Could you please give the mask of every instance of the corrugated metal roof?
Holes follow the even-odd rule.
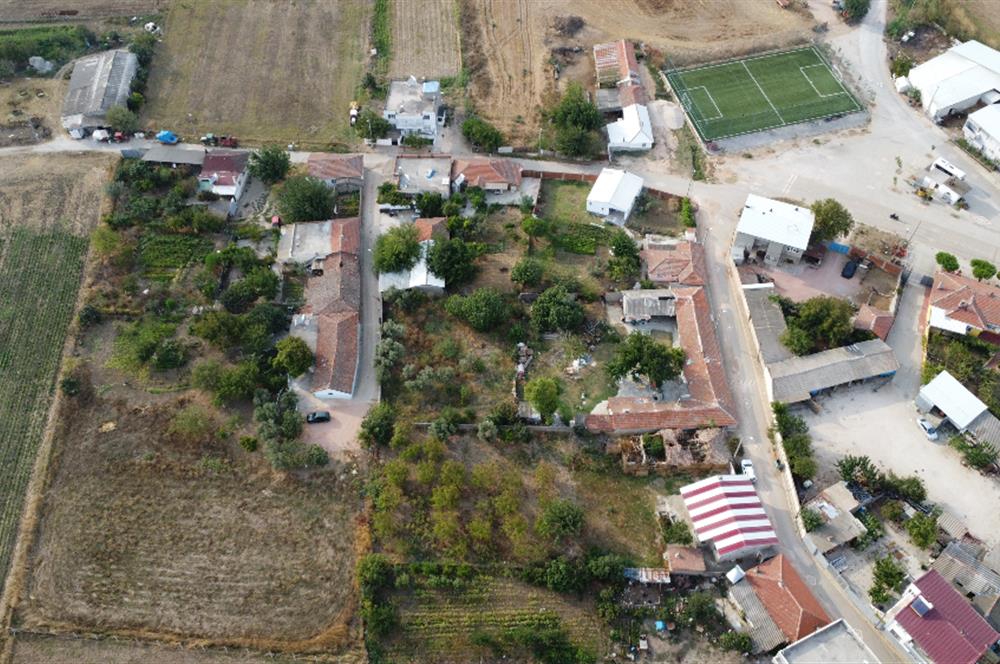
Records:
[[[920,396],[943,412],[954,425],[960,430],[964,430],[981,414],[988,409],[986,405],[947,371],[941,371],[936,377],[920,389]]]
[[[795,402],[809,399],[812,392],[878,376],[892,374],[899,368],[899,364],[891,348],[880,338],[808,355],[790,358],[767,366],[772,378],[774,400],[784,402]]]
[[[78,59],[74,66],[68,90],[63,105],[62,116],[101,116],[114,105],[124,106],[129,93],[130,84],[138,68],[138,61],[135,55],[125,49],[119,49],[100,53]]]
[[[971,592],[976,595],[1000,595],[1000,574],[995,573],[979,560],[959,542],[952,540],[931,567],[952,584],[958,586],[962,594]]]
[[[748,582],[742,580],[728,589],[728,597],[738,605],[743,613],[743,618],[749,627],[748,633],[754,645],[754,652],[767,652],[788,641],[775,623]]]
[[[759,343],[762,357],[766,365],[794,357],[794,354],[779,340],[788,328],[779,305],[771,299],[776,293],[773,286],[765,288],[744,288],[743,290],[750,314],[752,324]]]
[[[814,215],[809,208],[785,203],[753,194],[749,194],[737,225],[737,232],[802,250],[806,249],[814,223]]]

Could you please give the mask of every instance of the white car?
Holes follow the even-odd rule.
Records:
[[[918,418],[917,421],[918,425],[923,431],[925,435],[929,440],[934,441],[938,440],[938,434],[937,430],[930,422],[923,418]]]
[[[741,472],[750,479],[751,482],[755,482],[756,478],[752,460],[745,458],[740,461]]]

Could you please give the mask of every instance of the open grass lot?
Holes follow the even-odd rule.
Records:
[[[671,85],[703,140],[709,141],[861,110],[861,106],[836,77],[814,47],[799,49],[688,69],[671,71],[668,75]]]
[[[296,142],[307,148],[354,142],[347,110],[362,76],[370,3],[366,0],[301,0],[293,4],[263,0],[222,0],[210,2],[174,2],[167,17],[163,41],[153,61],[143,120],[153,128],[170,128],[190,140],[205,132],[236,135],[247,142]]]
[[[394,79],[403,79],[411,76],[433,78],[455,76],[460,72],[461,60],[456,0],[394,0],[393,5],[392,30],[392,62],[389,76]]]
[[[170,0],[74,0],[70,2],[63,0],[0,0],[0,22],[19,22],[53,20],[74,20],[104,18],[120,16],[142,16],[164,11],[170,3]]]
[[[0,575],[6,576],[24,502],[24,496],[42,438],[67,329],[74,311],[88,244],[87,232],[97,222],[101,209],[101,192],[110,162],[109,157],[98,155],[54,157],[8,158],[0,161],[0,359],[0,493]]]

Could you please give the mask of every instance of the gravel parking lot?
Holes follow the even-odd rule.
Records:
[[[869,386],[857,386],[821,400],[822,412],[818,415],[804,408],[799,411],[809,424],[819,467],[832,468],[838,459],[849,454],[867,455],[884,470],[890,470],[899,475],[915,474],[923,479],[927,487],[929,500],[940,505],[962,520],[973,535],[993,545],[1000,544],[1000,513],[996,508],[1000,501],[1000,482],[963,466],[958,453],[949,448],[944,438],[936,442],[928,441],[916,424],[917,413],[912,400],[906,397],[895,384],[889,384],[876,392]]]

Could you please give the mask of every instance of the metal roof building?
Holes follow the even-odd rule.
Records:
[[[773,664],[879,664],[879,660],[863,641],[858,633],[841,618],[789,645],[777,653],[772,660]]]
[[[125,106],[130,92],[130,84],[138,69],[138,58],[126,49],[118,49],[95,54],[79,59],[74,66],[62,112],[62,125],[76,137],[82,137],[82,130],[105,126],[105,113],[113,106]]]
[[[772,400],[787,403],[793,403],[808,400],[819,391],[877,377],[887,377],[893,375],[900,366],[891,348],[880,338],[808,355],[794,357],[767,365],[772,382]]]
[[[588,212],[604,216],[611,222],[623,225],[628,218],[637,199],[643,188],[643,180],[639,176],[617,169],[603,168],[586,199],[586,207]]]
[[[854,516],[853,511],[860,506],[843,480],[826,488],[804,505],[822,515],[823,525],[806,535],[821,553],[825,554],[836,547],[847,543],[864,534],[867,530],[863,523]]]
[[[807,207],[798,206],[753,194],[749,194],[739,220],[736,231],[763,240],[771,241],[802,250],[806,250],[815,219],[811,210]]]
[[[988,595],[995,596],[1000,595],[1000,576],[977,558],[970,550],[957,541],[951,541],[931,567],[964,594],[969,593],[977,596],[982,595]]]
[[[174,166],[181,165],[202,166],[205,160],[207,151],[203,149],[182,148],[182,147],[162,145],[156,145],[147,150],[142,157],[143,161],[158,163],[170,164]]]
[[[973,39],[953,47],[944,53],[912,68],[907,77],[912,86],[920,91],[923,109],[934,121],[939,122],[952,113],[964,111],[981,102],[990,104],[1000,100],[1000,52]]]
[[[720,560],[736,559],[752,554],[778,543],[776,534],[751,481],[742,475],[718,475],[681,487],[680,492],[686,508],[693,524],[696,537],[700,543],[711,543],[716,558]]]
[[[943,371],[920,389],[917,399],[917,405],[925,411],[935,407],[945,414],[950,422],[960,431],[967,429],[977,417],[988,410],[986,405],[947,371]]]

